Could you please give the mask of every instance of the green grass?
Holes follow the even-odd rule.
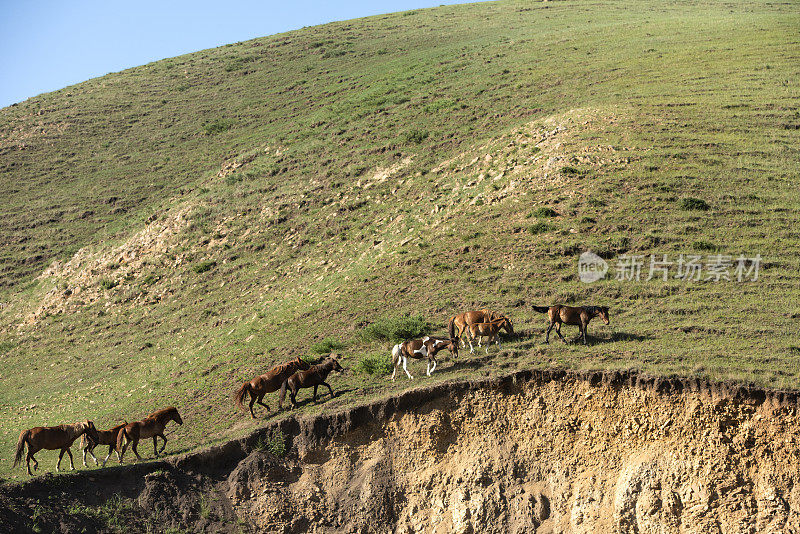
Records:
[[[336,23],[207,50],[103,76],[0,110],[0,449],[12,450],[21,429],[91,418],[102,429],[174,404],[187,422],[172,433],[166,452],[180,452],[243,435],[275,412],[253,422],[229,401],[235,387],[279,362],[311,353],[321,339],[340,341],[344,374],[330,377],[337,396],[306,404],[307,390],[300,392],[301,411],[312,414],[391,394],[421,383],[507,372],[518,367],[624,368],[754,382],[775,387],[799,388],[800,245],[796,238],[799,129],[797,13],[793,4],[647,1],[587,3],[506,1],[445,7]],[[522,336],[502,346],[440,364],[432,378],[386,380],[389,347],[405,335],[445,335],[447,319],[457,311],[485,307],[508,312]],[[677,261],[680,256],[763,256],[757,282],[647,279],[650,256]],[[609,305],[612,325],[590,324],[591,345],[542,344],[546,320],[528,306],[558,303]],[[588,249],[609,261],[609,276],[591,285],[578,281],[577,257]],[[641,280],[617,280],[615,259],[624,254],[643,256]],[[0,455],[0,476],[24,477],[4,456]],[[551,209],[556,216],[528,217],[538,206]],[[56,456],[43,450],[42,467],[51,469]],[[416,377],[425,363],[410,363]]]

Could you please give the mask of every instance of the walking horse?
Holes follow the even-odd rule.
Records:
[[[610,322],[609,317],[609,308],[604,306],[593,306],[575,307],[560,305],[548,306],[533,306],[534,311],[541,313],[548,313],[550,323],[547,329],[545,343],[549,343],[549,335],[554,326],[557,325],[556,330],[557,334],[566,345],[567,342],[560,332],[561,324],[578,325],[585,346],[587,343],[586,335],[589,321],[595,317],[600,317],[607,326]]]
[[[325,381],[330,373],[333,371],[343,372],[344,370],[339,363],[337,357],[330,356],[322,362],[311,366],[308,370],[298,371],[288,378],[286,386],[289,392],[292,405],[292,409],[297,406],[296,395],[299,389],[313,387],[313,399],[315,403],[317,399],[317,390],[320,385],[326,386],[329,390],[332,399],[335,395],[330,385]],[[279,400],[282,404],[283,397]]]
[[[129,423],[125,422],[110,429],[106,430],[98,430],[96,440],[85,433],[81,438],[81,443],[80,445],[83,450],[83,466],[87,467],[86,459],[87,453],[91,455],[96,465],[98,465],[98,461],[93,452],[94,448],[99,445],[109,445],[108,453],[101,465],[105,467],[107,461],[116,447],[118,434],[121,429]],[[116,450],[117,457],[120,458],[119,451]]]
[[[16,448],[13,466],[15,467],[22,462],[26,443],[28,447],[26,460],[27,472],[32,476],[30,465],[31,458],[34,462],[34,470],[38,470],[38,462],[33,455],[43,449],[52,450],[61,449],[55,471],[59,471],[60,463],[65,452],[69,455],[71,469],[75,469],[70,448],[73,442],[79,437],[86,433],[92,439],[97,439],[97,432],[92,421],[85,421],[69,425],[64,424],[52,427],[37,427],[23,431],[20,435]]]
[[[244,383],[237,391],[234,396],[236,406],[243,410],[243,403],[245,396],[249,393],[251,398],[249,405],[251,417],[255,419],[253,410],[253,406],[256,402],[270,411],[269,406],[263,403],[263,399],[266,394],[281,389],[278,406],[281,410],[284,397],[285,399],[286,382],[289,377],[299,370],[309,370],[310,364],[298,357],[296,359],[274,367],[267,373],[256,377],[249,381]]]
[[[468,338],[470,347],[470,353],[475,352],[471,341],[478,338],[478,347],[481,347],[481,340],[484,336],[488,338],[485,350],[488,355],[488,347],[494,340],[500,348],[500,344],[499,333],[500,329],[505,329],[509,334],[513,334],[513,327],[511,321],[502,315],[501,317],[487,322],[470,323],[467,327]]]
[[[140,440],[153,437],[154,453],[155,457],[159,456],[166,446],[167,440],[163,433],[166,424],[170,421],[174,421],[180,425],[184,424],[182,419],[175,407],[169,407],[153,413],[141,421],[130,423],[124,426],[119,430],[117,438],[117,450],[119,454],[119,463],[123,462],[124,455],[129,444],[136,457],[140,461],[143,459],[138,455],[137,447]],[[157,438],[160,437],[163,441],[162,447],[158,451],[157,444]]]
[[[463,337],[468,336],[467,327],[472,324],[486,322],[506,316],[498,312],[484,309],[464,312],[451,318],[448,325],[448,334],[451,339],[460,339],[462,347],[466,346]],[[509,323],[513,325],[509,318]]]
[[[401,362],[404,370],[410,380],[414,378],[407,369],[407,362],[408,358],[420,359],[427,358],[427,368],[426,375],[430,376],[435,369],[437,364],[435,356],[442,349],[448,349],[454,358],[458,358],[458,341],[455,339],[443,339],[427,336],[422,339],[408,340],[394,346],[392,350],[392,356],[393,372],[390,380],[394,381],[396,376],[397,370]]]

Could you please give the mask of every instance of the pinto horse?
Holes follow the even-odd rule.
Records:
[[[52,427],[36,427],[22,432],[17,443],[13,466],[16,467],[22,460],[26,442],[28,446],[26,462],[28,474],[32,476],[30,465],[31,458],[34,462],[34,470],[38,470],[38,462],[33,455],[43,449],[52,450],[61,449],[55,471],[59,471],[60,463],[65,452],[69,455],[71,469],[75,469],[70,448],[73,442],[82,435],[86,434],[93,439],[97,439],[97,432],[92,421],[85,421],[69,425],[60,425]]]
[[[256,377],[249,381],[244,383],[237,391],[234,396],[235,403],[238,408],[243,409],[243,403],[245,396],[249,393],[251,398],[249,405],[251,417],[255,419],[253,410],[253,406],[256,402],[264,407],[269,411],[269,406],[263,403],[263,399],[266,394],[281,389],[278,406],[281,410],[284,397],[285,399],[286,382],[289,377],[299,370],[309,370],[310,364],[297,357],[297,359],[274,367],[267,373]]]
[[[467,327],[471,324],[486,322],[503,317],[505,316],[498,312],[485,309],[469,311],[459,314],[451,318],[448,325],[448,334],[451,339],[461,339],[461,346],[466,346],[462,336],[466,336],[467,332]]]
[[[513,334],[513,326],[510,320],[504,316],[490,321],[470,324],[467,328],[468,337],[470,348],[470,352],[474,353],[474,348],[471,341],[478,338],[478,347],[481,347],[481,341],[483,337],[488,337],[487,344],[485,348],[486,354],[488,354],[488,347],[494,340],[500,348],[499,330],[504,329],[508,334]]]
[[[316,403],[318,386],[323,385],[328,388],[332,399],[335,395],[330,385],[325,381],[331,371],[343,372],[344,370],[335,357],[330,356],[321,363],[312,366],[307,370],[295,372],[287,381],[287,386],[293,408],[297,406],[296,395],[299,389],[303,388],[314,387],[313,398]],[[279,401],[283,402],[283,396]]]
[[[129,423],[125,422],[110,429],[106,430],[98,430],[96,440],[85,434],[81,437],[81,441],[80,446],[83,450],[83,466],[87,467],[86,459],[87,453],[91,455],[95,462],[96,467],[99,462],[93,453],[94,448],[99,445],[109,445],[108,453],[101,466],[105,467],[107,461],[116,447],[118,434],[121,429]],[[119,460],[119,451],[117,450],[117,456]]]
[[[560,332],[561,324],[578,325],[585,346],[587,342],[586,336],[588,324],[593,317],[600,317],[607,326],[609,323],[609,308],[604,306],[591,306],[575,307],[560,305],[548,306],[533,306],[534,311],[541,313],[548,313],[550,323],[547,329],[545,343],[549,343],[549,335],[554,326],[557,325],[556,330],[557,334],[566,345],[567,342]]]
[[[458,358],[458,341],[455,339],[443,339],[427,336],[422,339],[408,340],[394,346],[392,350],[392,363],[394,369],[390,380],[394,381],[400,362],[409,379],[414,379],[407,369],[407,362],[408,358],[420,359],[427,358],[427,368],[426,375],[429,376],[433,373],[437,364],[435,356],[442,349],[448,349],[454,358]]]
[[[140,439],[153,438],[154,450],[155,457],[159,456],[166,446],[167,440],[163,433],[166,424],[170,421],[174,421],[180,425],[184,424],[182,419],[175,407],[168,407],[151,414],[143,420],[127,424],[118,431],[116,446],[119,456],[119,463],[122,463],[126,449],[130,445],[138,461],[142,460],[138,453],[137,448]],[[157,438],[159,437],[164,441],[159,452],[157,445]]]

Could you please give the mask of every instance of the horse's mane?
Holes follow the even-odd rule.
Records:
[[[165,408],[152,413],[147,418],[149,419],[153,419],[164,415],[170,412],[176,412],[177,410],[176,408],[171,406],[172,407]]]

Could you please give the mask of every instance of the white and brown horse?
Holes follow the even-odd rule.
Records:
[[[397,370],[401,362],[404,370],[409,378],[414,379],[407,369],[407,362],[408,358],[419,359],[427,359],[427,368],[426,375],[430,376],[435,369],[437,364],[435,356],[440,350],[448,349],[454,358],[458,358],[458,341],[454,339],[443,339],[427,336],[422,339],[408,340],[394,346],[392,350],[392,356],[393,372],[390,380],[395,380]]]
[[[138,454],[137,447],[140,440],[152,437],[154,446],[154,454],[157,458],[166,446],[167,440],[163,433],[166,425],[169,421],[174,421],[180,425],[184,424],[182,419],[175,407],[169,407],[153,413],[141,421],[130,423],[124,426],[119,430],[117,438],[116,447],[119,454],[119,463],[122,463],[126,449],[130,445],[137,459],[141,462],[142,458]],[[160,452],[157,447],[157,438],[160,437],[163,442]]]
[[[504,316],[496,319],[484,322],[473,323],[467,326],[467,331],[470,349],[471,354],[475,351],[471,341],[477,338],[478,342],[478,347],[481,347],[481,341],[483,337],[488,338],[485,350],[488,355],[488,346],[494,341],[501,348],[499,333],[502,328],[510,334],[513,334],[513,326],[510,320]]]
[[[97,430],[97,440],[85,433],[81,438],[81,442],[80,446],[83,450],[83,466],[87,467],[86,459],[87,453],[91,455],[96,465],[98,465],[98,461],[93,452],[94,448],[99,445],[109,445],[108,453],[101,466],[105,467],[107,461],[116,447],[118,434],[121,429],[129,423],[125,422],[107,430]],[[117,451],[117,456],[119,460],[119,451]]]
[[[461,339],[461,346],[467,346],[463,339],[468,335],[467,327],[472,324],[486,322],[506,316],[498,312],[484,309],[464,312],[451,318],[448,325],[448,333],[451,339]]]
[[[38,462],[33,455],[43,449],[52,450],[61,449],[55,471],[59,471],[60,463],[65,452],[69,455],[71,468],[75,469],[70,448],[73,442],[83,434],[87,434],[93,439],[97,439],[97,432],[91,420],[69,425],[60,425],[52,427],[36,427],[22,432],[18,440],[13,466],[15,467],[22,462],[26,443],[28,447],[26,462],[28,475],[32,475],[30,464],[32,458],[34,462],[34,470],[38,470]]]

